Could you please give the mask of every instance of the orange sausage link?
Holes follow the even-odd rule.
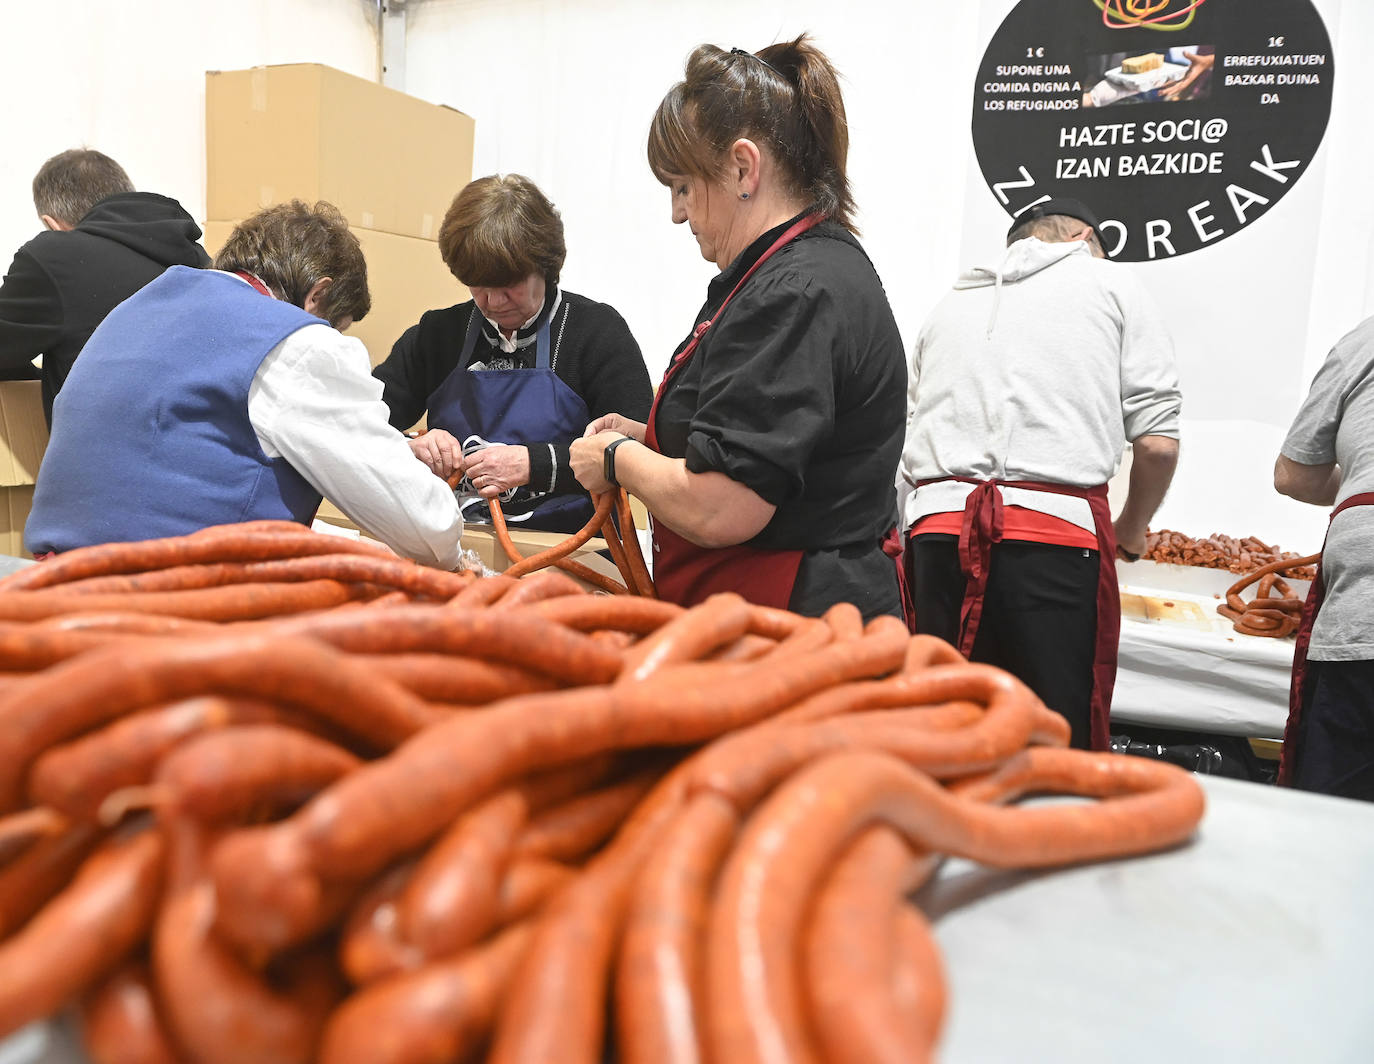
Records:
[[[360,765],[360,759],[334,744],[289,727],[273,724],[233,726],[192,738],[162,759],[155,776],[155,787],[166,792],[165,815],[188,816],[204,823],[238,820],[291,808]]]
[[[141,962],[134,962],[124,966],[84,999],[81,1006],[81,1035],[83,1047],[93,1064],[178,1064],[178,1056],[164,1032],[152,990],[147,966]]]
[[[414,862],[406,862],[388,871],[363,893],[347,916],[340,934],[339,966],[354,986],[361,986],[403,971],[420,967],[425,959],[422,952],[401,938],[397,900],[414,870]]]
[[[114,790],[150,783],[159,761],[177,744],[198,733],[241,723],[279,720],[279,713],[268,703],[257,700],[203,696],[132,714],[81,738],[51,748],[36,759],[27,783],[30,800],[52,806],[74,819],[95,820],[101,804]]]
[[[738,830],[740,818],[733,806],[714,794],[697,795],[672,823],[639,874],[628,905],[615,975],[615,991],[618,1055],[623,1064],[701,1064],[705,1059],[702,1042],[702,950],[716,877]]]
[[[619,531],[630,571],[627,575],[630,586],[637,595],[652,598],[657,598],[657,592],[644,558],[628,493],[623,488],[618,491],[616,509],[619,519]]]
[[[231,561],[260,561],[311,554],[353,553],[393,559],[394,555],[380,545],[311,532],[300,526],[294,530],[228,525],[203,529],[192,535],[137,542],[104,544],[66,552],[40,565],[31,566],[0,580],[0,592],[46,588],[87,577],[138,572],[181,565]]]
[[[712,651],[743,636],[748,629],[753,609],[742,597],[728,592],[711,596],[699,606],[682,614],[644,639],[627,652],[619,679],[619,683],[641,683],[667,665],[704,658]]]
[[[522,920],[536,912],[579,874],[575,869],[561,863],[542,859],[523,859],[512,861],[502,882],[496,920],[497,925],[504,927]]]
[[[935,870],[934,858],[920,858],[889,828],[878,826],[865,831],[841,854],[812,901],[810,921],[802,942],[803,981],[811,1024],[825,1059],[836,1064],[906,1064],[924,1059],[938,1037],[944,1008],[944,979],[935,949],[906,953],[902,947],[912,945],[913,928],[902,928],[903,896],[915,889]],[[898,998],[897,971],[914,965],[906,1000]]]
[[[427,701],[454,704],[479,705],[516,695],[556,689],[558,683],[552,678],[515,665],[505,665],[472,657],[435,653],[369,654],[365,660],[370,668]]]
[[[99,841],[100,834],[94,825],[78,823],[59,834],[39,840],[0,869],[0,941],[22,928],[25,922],[67,884]]]
[[[323,1035],[319,1064],[443,1064],[466,1059],[483,1043],[494,1021],[499,1004],[527,948],[532,930],[526,925],[516,925],[475,950],[373,984],[347,999],[332,1015]]]
[[[164,861],[164,844],[160,831],[146,829],[108,841],[85,862],[69,886],[51,900],[22,929],[0,947],[0,1037],[56,1012],[64,1003],[115,968],[150,931],[160,892]]]
[[[473,944],[489,931],[496,921],[500,890],[516,835],[529,812],[524,796],[515,789],[506,789],[483,801],[464,814],[422,859],[398,903],[401,937],[431,958],[450,956]]]
[[[664,774],[662,768],[651,768],[598,790],[577,796],[540,814],[527,824],[514,842],[512,853],[515,858],[540,858],[558,861],[581,860],[613,834],[631,811]]]
[[[8,863],[38,841],[58,836],[70,828],[71,822],[67,816],[52,807],[40,804],[35,806],[0,818],[0,869],[4,868]]]
[[[567,557],[593,537],[606,521],[614,501],[611,492],[595,497],[595,511],[584,527],[576,533],[555,546],[519,561],[506,570],[506,575],[515,578],[545,567]]]
[[[299,583],[263,583],[143,593],[73,595],[59,591],[33,591],[20,593],[0,592],[0,619],[32,621],[73,613],[122,611],[147,613],[186,619],[222,622],[251,620],[293,613],[327,609],[367,595],[362,590],[369,585],[328,580],[315,580]]]
[[[454,954],[483,938],[499,920],[502,885],[519,837],[531,813],[554,803],[566,802],[605,775],[613,764],[609,757],[593,757],[547,773],[536,774],[514,786],[496,792],[464,813],[423,857],[397,903],[400,936],[431,959]]]
[[[278,559],[264,562],[233,562],[183,566],[134,574],[94,577],[58,585],[55,590],[65,594],[81,595],[119,593],[135,593],[217,587],[225,585],[330,580],[348,583],[370,583],[394,588],[407,594],[445,600],[462,591],[470,578],[463,575],[426,567],[398,557],[386,558],[363,554],[343,553]]]
[[[476,655],[486,660],[524,668],[572,685],[610,682],[620,669],[621,655],[581,634],[522,610],[459,609],[453,603],[447,606],[415,605],[380,611],[335,611],[271,622],[254,631],[309,637],[346,652],[372,655],[419,652]]]
[[[516,587],[509,591],[493,604],[492,609],[504,611],[537,602],[572,595],[584,595],[583,590],[575,581],[561,572],[553,570],[543,570],[521,579]]]
[[[666,601],[625,596],[613,598],[590,596],[570,597],[542,601],[531,606],[530,610],[542,617],[579,631],[588,631],[605,629],[630,632],[641,635],[651,634],[686,611],[682,607]]]
[[[202,1064],[309,1064],[314,1058],[320,1031],[334,995],[328,974],[313,966],[292,980],[285,991],[272,988],[213,933],[216,904],[215,891],[204,871],[203,856],[206,839],[201,828],[188,821],[170,821],[167,828],[172,841],[173,880],[158,917],[153,939],[153,970],[168,1029],[185,1056]]]

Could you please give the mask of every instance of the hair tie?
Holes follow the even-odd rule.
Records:
[[[784,80],[789,80],[784,73],[766,59],[756,54],[737,47],[730,49],[730,54],[746,56],[753,58],[764,64],[777,75]]]

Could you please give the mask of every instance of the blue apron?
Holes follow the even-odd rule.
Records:
[[[546,319],[536,336],[536,363],[533,369],[467,370],[481,330],[481,313],[474,304],[458,362],[452,372],[427,399],[429,427],[444,429],[458,439],[466,454],[492,443],[539,446],[550,441],[570,441],[580,436],[591,419],[586,403],[552,370],[550,324]],[[507,521],[525,528],[570,534],[581,529],[595,512],[589,496],[581,491],[551,495],[547,485],[525,485],[502,497],[502,509]],[[490,522],[489,508],[465,478],[458,490],[465,520]]]

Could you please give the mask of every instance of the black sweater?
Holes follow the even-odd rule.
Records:
[[[86,340],[112,309],[172,265],[206,267],[210,260],[198,242],[202,231],[176,201],[153,193],[133,193],[114,195],[97,203],[71,231],[44,231],[19,249],[0,289],[0,376],[33,378],[31,360],[43,355],[42,386],[45,415],[51,426],[53,402]]]
[[[652,389],[641,352],[622,317],[610,306],[564,290],[550,323],[551,361],[555,375],[586,403],[591,420],[610,412],[645,421],[652,401]],[[383,398],[389,408],[391,425],[404,431],[426,414],[428,398],[457,367],[471,314],[476,312],[472,301],[427,313],[396,342],[388,358],[373,371],[384,386]],[[548,484],[552,473],[555,493],[582,491],[571,471],[568,456],[570,440],[536,441],[529,447],[531,484]],[[483,318],[483,339],[479,339],[471,360],[491,363],[497,359],[509,359],[514,366],[533,366],[535,356],[533,337],[539,322],[517,334],[518,351],[504,355],[495,348],[496,332]],[[547,302],[552,304],[558,292],[551,289]]]

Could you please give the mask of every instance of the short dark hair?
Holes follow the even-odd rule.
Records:
[[[321,310],[332,325],[346,317],[360,321],[371,308],[365,259],[358,239],[351,231],[341,211],[323,200],[311,206],[297,199],[259,211],[235,227],[213,261],[213,268],[229,272],[242,270],[256,275],[278,298],[302,308],[314,284],[327,277],[333,280],[322,296]]]
[[[437,240],[441,257],[455,277],[465,286],[504,287],[537,273],[551,286],[557,285],[566,256],[564,230],[559,212],[532,180],[519,174],[485,176],[472,181],[456,195],[441,224]]]
[[[684,79],[672,87],[661,102],[652,120],[647,147],[648,162],[655,176],[665,185],[676,174],[716,181],[723,175],[727,150],[738,138],[749,138],[770,152],[791,192],[855,233],[854,204],[846,170],[849,135],[838,72],[805,33],[794,40],[771,45],[754,54],[702,44],[688,57]]]
[[[119,164],[99,151],[83,148],[67,150],[48,159],[34,176],[32,188],[35,207],[40,216],[46,215],[69,226],[75,226],[95,204],[112,195],[134,192],[134,187],[127,174]]]

